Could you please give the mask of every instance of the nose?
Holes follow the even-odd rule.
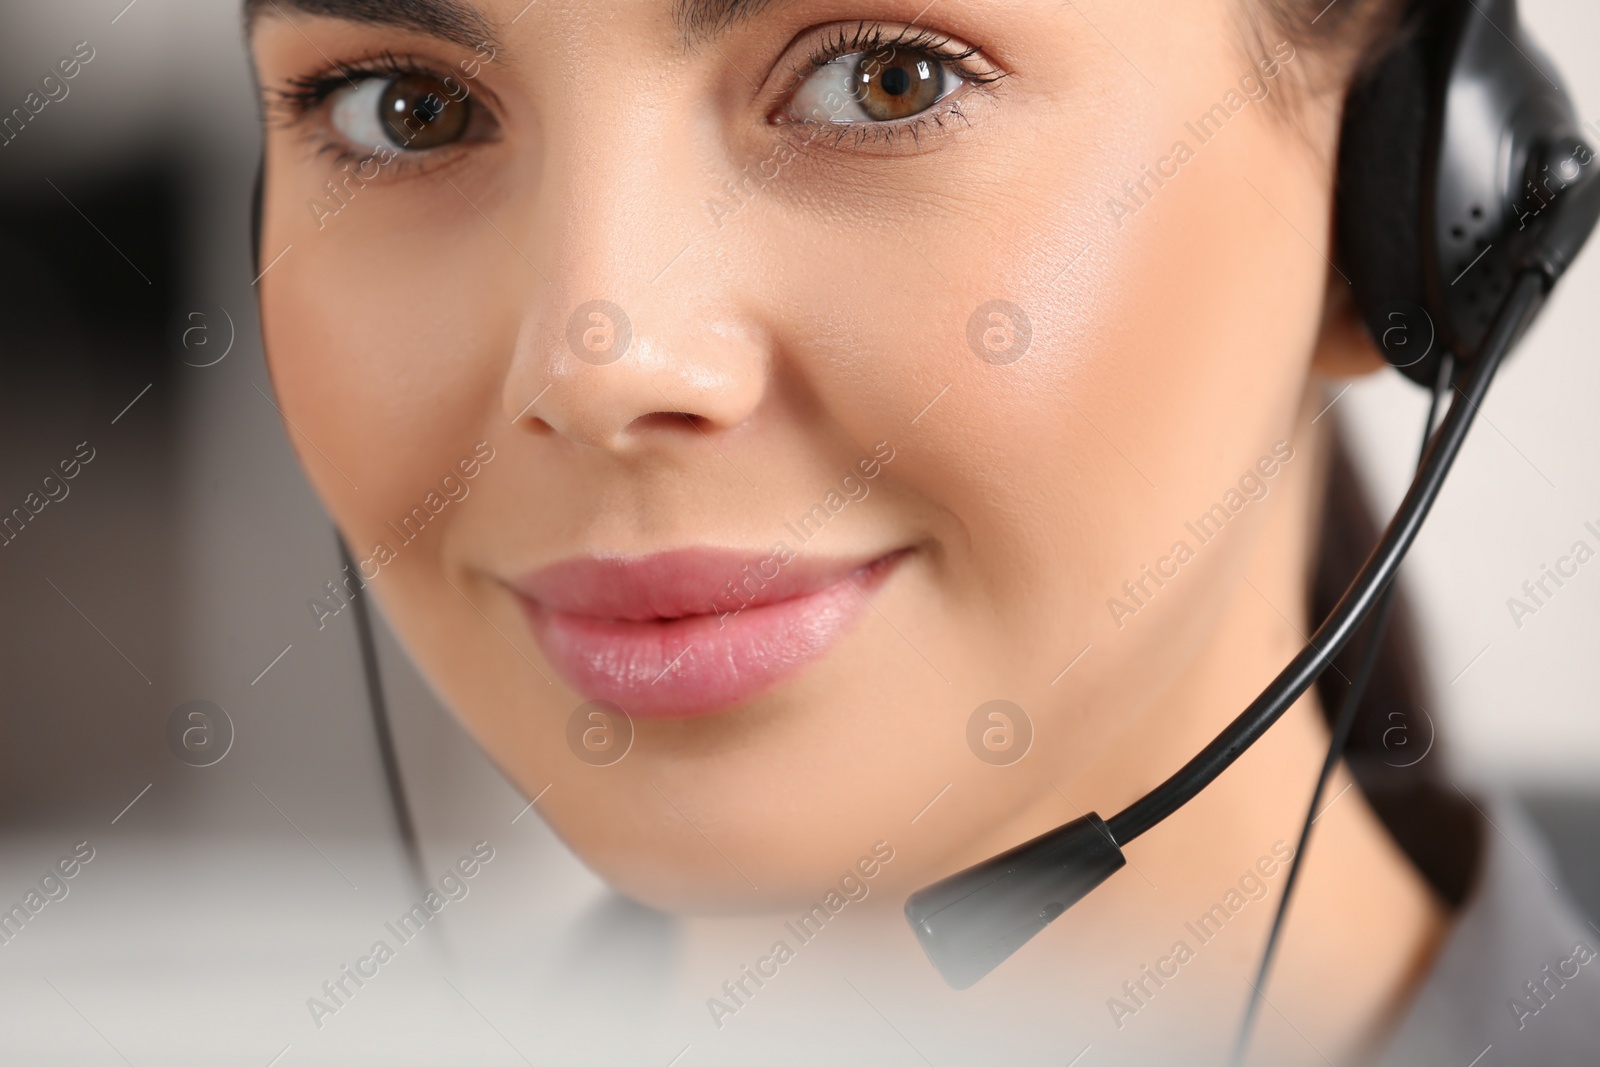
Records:
[[[551,133],[530,236],[548,249],[546,282],[523,315],[502,397],[507,417],[528,432],[555,433],[585,446],[619,452],[739,426],[757,411],[771,370],[772,339],[741,290],[754,273],[737,245],[710,224],[700,205],[709,169],[671,121],[615,122],[618,107],[609,122],[572,122]]]
[[[768,360],[764,331],[733,316],[670,306],[670,299],[628,297],[640,291],[616,275],[602,290],[621,294],[622,301],[595,297],[566,307],[554,301],[531,310],[522,323],[501,399],[508,418],[522,430],[557,434],[577,444],[623,453],[649,442],[732,428],[745,422],[759,406],[765,390]]]

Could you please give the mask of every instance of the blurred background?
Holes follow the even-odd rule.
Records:
[[[234,3],[220,0],[23,1],[0,5],[0,114],[8,113],[81,41],[93,52],[63,96],[5,135],[0,150],[0,513],[54,495],[0,550],[0,905],[18,902],[58,858],[88,840],[95,857],[0,954],[0,1001],[13,1021],[0,1029],[0,1060],[9,1063],[523,1062],[556,1039],[519,1030],[517,1000],[548,983],[594,982],[611,1001],[630,995],[616,974],[573,970],[564,939],[585,926],[620,931],[664,959],[671,934],[651,916],[610,898],[491,767],[413,673],[379,621],[378,651],[426,881],[484,840],[496,851],[427,953],[478,950],[537,961],[519,980],[439,993],[436,977],[397,971],[360,1026],[310,1028],[304,1002],[416,898],[366,697],[350,612],[318,632],[305,603],[341,570],[335,538],[286,441],[257,338],[247,213],[260,129]],[[1437,729],[1454,779],[1522,794],[1558,850],[1564,886],[1600,918],[1600,561],[1584,566],[1542,608],[1518,621],[1506,603],[1581,538],[1600,545],[1600,421],[1587,405],[1600,396],[1600,252],[1588,251],[1503,376],[1403,574],[1422,630]],[[1331,396],[1381,513],[1399,502],[1423,409],[1421,394],[1389,374]],[[1524,15],[1567,75],[1584,117],[1600,124],[1600,10],[1578,0],[1524,0]],[[171,738],[173,717],[211,731],[222,757],[207,767],[180,760]],[[645,1062],[667,1063],[677,1049],[655,1038]],[[193,978],[227,964],[228,988]],[[74,458],[81,464],[71,481],[44,482]]]

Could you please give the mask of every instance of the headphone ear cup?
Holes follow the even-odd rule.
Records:
[[[1474,360],[1519,268],[1519,235],[1569,185],[1588,150],[1569,96],[1545,69],[1550,64],[1521,29],[1516,0],[1474,0],[1470,3],[1419,0],[1416,16],[1388,53],[1356,79],[1347,99],[1338,163],[1337,228],[1339,251],[1361,315],[1379,350],[1395,368],[1422,385],[1433,385],[1443,353],[1453,353],[1458,369]],[[1565,225],[1580,225],[1569,211]]]
[[[1436,48],[1433,41],[1419,33],[1409,33],[1375,64],[1359,75],[1346,100],[1337,165],[1336,226],[1339,260],[1352,285],[1356,306],[1379,350],[1389,362],[1413,380],[1431,386],[1436,378],[1439,354],[1434,323],[1428,320],[1424,253],[1424,189],[1428,180]]]

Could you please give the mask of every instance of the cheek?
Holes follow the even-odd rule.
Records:
[[[1254,544],[1248,534],[1220,540],[1163,597],[1162,612],[1121,633],[1105,604],[1185,534],[1184,523],[1202,513],[1292,429],[1305,384],[1327,264],[1296,228],[1320,238],[1327,220],[1326,179],[1278,146],[1264,113],[1236,123],[1119,231],[1099,208],[1115,165],[1076,169],[1041,145],[1039,168],[1007,179],[1031,193],[1026,203],[998,196],[938,219],[906,212],[897,230],[867,221],[829,233],[828,249],[795,261],[830,263],[831,274],[796,276],[788,291],[815,294],[815,302],[788,332],[809,355],[830,412],[860,441],[890,437],[898,450],[884,482],[913,493],[941,551],[932,563],[941,601],[934,610],[962,633],[951,659],[1003,665],[1007,679],[1035,679],[1030,707],[1062,708],[1068,698],[1048,684],[1077,651],[1093,644],[1097,655],[1079,668],[1077,694],[1108,686],[1117,705],[1132,708],[1186,665],[1172,643],[1193,648],[1227,601],[1226,578]],[[1067,711],[1054,725],[1070,731],[1072,759],[1091,759],[1097,727]],[[1008,363],[1006,346],[1025,334],[1027,347]],[[1134,663],[1162,664],[1169,676],[1128,669]]]
[[[382,534],[383,524],[410,510],[480,440],[513,344],[503,328],[516,305],[515,296],[498,290],[508,272],[483,267],[498,255],[448,202],[429,201],[431,213],[415,207],[416,193],[399,184],[370,183],[320,228],[305,202],[319,193],[301,165],[287,165],[270,171],[261,256],[266,264],[285,247],[289,249],[261,279],[262,326],[277,402],[292,425],[288,433],[314,486],[359,549]]]

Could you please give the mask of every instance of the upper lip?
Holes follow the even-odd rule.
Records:
[[[880,559],[883,555],[854,559],[801,557],[791,552],[754,553],[712,548],[689,548],[639,556],[581,556],[559,561],[509,581],[511,589],[551,611],[587,617],[628,621],[654,621],[731,612],[803,596],[828,588]]]

